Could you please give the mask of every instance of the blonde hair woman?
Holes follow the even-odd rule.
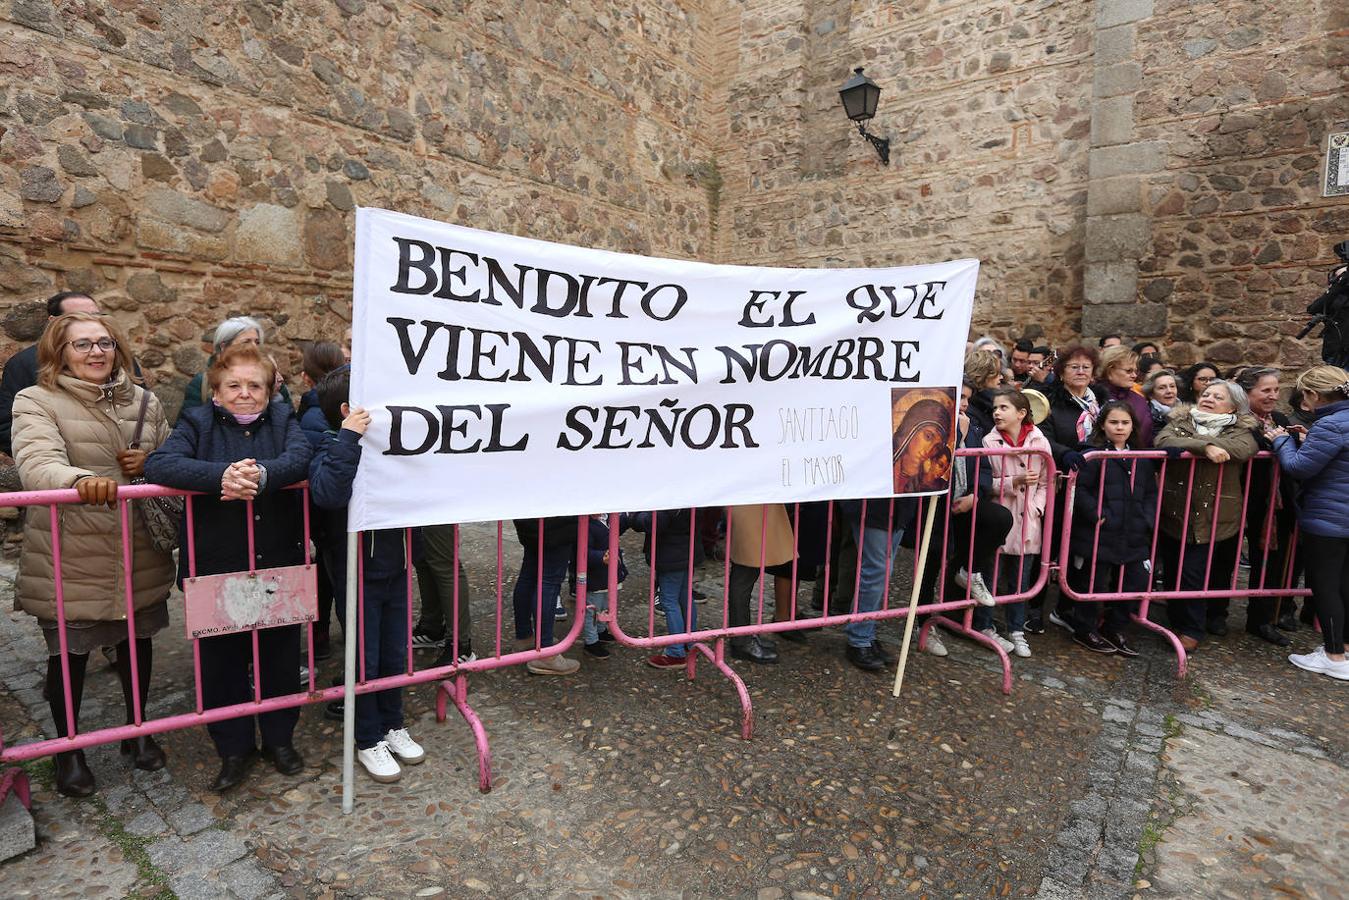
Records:
[[[118,488],[142,474],[146,455],[165,440],[170,432],[158,400],[132,381],[133,364],[125,336],[111,319],[90,313],[70,313],[51,322],[38,345],[38,384],[19,392],[14,403],[13,447],[22,483],[27,490],[75,489],[84,503],[62,509],[59,539],[61,564],[58,572],[50,517],[41,509],[26,518],[17,592],[18,606],[38,619],[49,647],[46,692],[58,736],[66,737],[77,724],[89,652],[102,646],[116,646],[115,668],[121,682],[128,724],[134,721],[130,640],[135,639],[136,676],[141,711],[145,708],[151,674],[151,636],[169,623],[166,602],[173,580],[172,556],[156,548],[133,505],[129,535],[123,535],[116,501]],[[56,755],[56,788],[67,797],[92,795],[96,783],[81,750]],[[164,767],[165,757],[151,735],[122,742],[123,753],[133,753],[136,767],[150,771]],[[65,623],[64,638],[71,708],[66,710],[62,668],[62,630],[57,626],[56,581],[60,575]],[[123,584],[123,537],[132,543],[132,600],[134,628],[130,626]],[[131,446],[141,420],[139,448]]]
[[[1305,670],[1323,674],[1342,681],[1349,681],[1349,660],[1345,653],[1346,622],[1349,618],[1349,373],[1335,366],[1323,365],[1306,370],[1297,380],[1297,387],[1316,418],[1300,444],[1290,432],[1302,433],[1302,429],[1269,428],[1266,433],[1272,440],[1283,472],[1301,481],[1302,491],[1298,519],[1306,564],[1306,578],[1322,629],[1323,645],[1309,653],[1290,655],[1290,662]]]

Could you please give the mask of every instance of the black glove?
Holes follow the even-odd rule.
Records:
[[[1166,453],[1168,460],[1176,460],[1182,458],[1185,451],[1183,449],[1173,446],[1169,446],[1161,449]]]
[[[1081,452],[1071,450],[1064,453],[1062,459],[1064,468],[1070,470],[1075,471],[1081,468],[1085,462],[1085,456]]]

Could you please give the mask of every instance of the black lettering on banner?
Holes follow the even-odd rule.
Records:
[[[403,456],[417,455],[427,452],[435,443],[439,436],[439,429],[435,414],[419,407],[391,405],[388,408],[392,417],[389,449],[384,451],[384,455]],[[422,417],[425,425],[426,435],[421,444],[415,448],[409,447],[404,443],[404,413],[414,413]]]
[[[866,336],[857,339],[844,338],[823,347],[815,348],[778,339],[762,344],[744,344],[737,348],[719,344],[715,349],[722,354],[725,374],[719,384],[761,381],[769,382],[807,377],[821,377],[827,380],[874,380],[906,383],[918,381],[920,373],[911,366],[912,354],[920,348],[917,341],[883,341],[878,338]]]
[[[420,455],[429,452],[440,454],[485,453],[523,451],[528,447],[529,434],[522,435],[512,443],[507,443],[504,437],[504,419],[511,404],[488,404],[484,407],[476,404],[460,405],[439,405],[434,412],[416,406],[392,405],[387,407],[391,413],[390,446],[382,455],[405,456]],[[484,408],[487,415],[487,441],[477,436],[469,443],[470,427],[482,424]],[[405,417],[411,414],[421,418],[421,426],[411,426],[411,434]],[[409,436],[414,440],[422,427],[426,430],[420,444],[413,446],[408,443]],[[432,451],[437,442],[440,447]]]
[[[749,404],[731,403],[721,407],[708,403],[685,409],[674,398],[666,398],[654,407],[622,406],[575,406],[565,413],[565,429],[559,434],[556,445],[560,449],[577,451],[593,447],[597,449],[647,449],[659,446],[671,447],[680,446],[698,450],[707,449],[716,444],[723,449],[758,448],[749,427],[754,415],[754,409]],[[633,436],[644,420],[645,426],[642,439],[635,443]]]
[[[922,292],[920,296],[919,283],[900,286],[878,286],[889,302],[888,315],[892,318],[902,318],[917,305],[913,319],[936,320],[943,318],[945,310],[941,309],[931,314],[947,282],[943,281],[922,282]],[[878,321],[887,315],[885,309],[886,303],[877,292],[878,285],[865,284],[855,287],[846,294],[845,301],[849,307],[858,311],[857,320],[859,324]],[[895,291],[906,291],[909,295],[903,309],[900,309],[900,300]],[[865,298],[859,298],[859,292],[865,292]]]
[[[743,327],[771,327],[779,323],[773,314],[767,314],[765,318],[759,319],[753,318],[752,313],[762,313],[769,300],[775,300],[782,296],[782,291],[760,290],[751,290],[749,299],[744,306],[741,319],[738,324]],[[792,308],[794,301],[806,293],[802,290],[787,291],[787,297],[783,304],[781,327],[791,327],[813,324],[817,321],[813,312],[804,320],[797,320],[793,317]]]

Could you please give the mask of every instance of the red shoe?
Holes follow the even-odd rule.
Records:
[[[667,669],[684,668],[687,661],[685,657],[678,657],[662,654],[647,657],[646,661],[649,666],[661,669]]]

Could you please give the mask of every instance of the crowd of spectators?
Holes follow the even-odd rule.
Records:
[[[1343,638],[1349,613],[1349,375],[1334,366],[1314,366],[1293,377],[1260,361],[1224,372],[1207,360],[1173,368],[1165,344],[1107,335],[1093,344],[1047,345],[982,337],[967,346],[957,413],[934,426],[936,436],[968,451],[949,464],[949,491],[936,499],[941,532],[930,541],[921,597],[974,600],[972,638],[1023,658],[1032,655],[1033,637],[1056,625],[1089,652],[1132,657],[1139,594],[1184,594],[1153,604],[1189,653],[1228,633],[1231,598],[1248,595],[1244,629],[1265,642],[1287,648],[1290,634],[1315,621],[1322,646],[1288,658],[1301,669],[1349,681]],[[305,347],[298,411],[266,346],[263,323],[246,315],[219,323],[207,369],[187,387],[175,428],[142,380],[126,337],[86,294],[61,293],[48,301],[49,325],[38,344],[15,355],[0,378],[0,437],[26,489],[74,488],[83,503],[64,509],[58,543],[46,515],[27,516],[16,600],[37,619],[49,648],[46,692],[58,736],[76,730],[89,653],[110,652],[132,723],[149,703],[154,635],[167,624],[169,589],[190,577],[317,562],[320,594],[314,657],[329,657],[329,609],[345,601],[345,517],[369,413],[349,405],[350,347],[320,341]],[[904,495],[816,504],[640,511],[616,519],[619,530],[638,530],[669,635],[695,635],[703,596],[690,576],[708,554],[726,561],[726,627],[751,626],[771,581],[778,639],[806,641],[799,619],[879,610],[889,593],[900,546],[918,546],[918,501]],[[435,666],[475,660],[467,580],[453,524],[362,535],[362,665],[367,678],[403,672],[409,648],[436,651]],[[580,664],[554,648],[556,620],[582,615],[583,653],[600,661],[610,656],[604,587],[628,574],[622,553],[611,555],[608,517],[589,520],[588,603],[570,611],[561,590],[575,579],[576,519],[515,520],[523,560],[513,585],[514,652],[529,652],[530,674],[566,676]],[[203,708],[228,707],[302,690],[302,627],[233,633],[199,640]],[[258,755],[292,776],[305,765],[292,740],[300,711],[294,707],[214,722],[208,729],[222,762],[213,788],[225,792],[243,782]],[[387,783],[426,755],[405,729],[400,690],[358,696],[356,756],[373,779]],[[132,529],[130,592],[117,590],[125,576],[117,488],[143,480],[200,493],[177,519],[180,554],[146,527]],[[872,618],[854,617],[845,624],[847,660],[868,672],[894,665]],[[96,780],[81,751],[57,754],[56,788],[70,797],[93,794]],[[778,662],[778,644],[760,629],[745,629],[729,639],[730,655],[759,665]],[[160,769],[166,756],[152,736],[122,744],[137,768]],[[1120,594],[1110,601],[1077,601],[1036,578],[1052,563],[1077,595]],[[681,640],[645,660],[656,669],[681,669],[692,647]],[[1299,613],[1285,591],[1305,575],[1312,596]],[[412,633],[408,591],[411,568],[416,570],[420,603]],[[926,648],[939,657],[949,652],[934,629]],[[1050,505],[1073,513],[1065,542],[1063,516],[1046,516]],[[290,484],[309,479],[311,509]],[[814,582],[809,602],[796,602],[800,581]],[[305,518],[312,522],[313,548],[303,542]]]

